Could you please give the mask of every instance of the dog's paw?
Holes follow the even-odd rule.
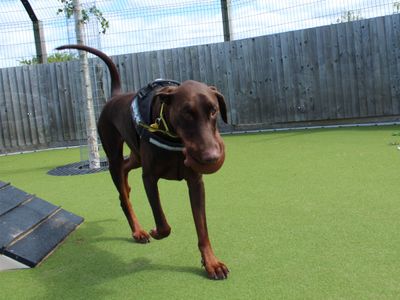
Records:
[[[135,241],[139,243],[143,243],[143,244],[151,242],[150,241],[150,235],[144,230],[139,230],[133,233],[132,232],[132,236]]]
[[[162,229],[157,229],[155,228],[149,231],[150,234],[154,239],[159,240],[168,237],[170,235],[171,229],[169,226],[168,228]]]
[[[203,266],[206,270],[207,274],[210,279],[218,280],[227,279],[229,272],[229,271],[227,267],[224,263],[217,260],[213,260],[209,262],[204,262],[206,261],[202,260],[202,264]]]

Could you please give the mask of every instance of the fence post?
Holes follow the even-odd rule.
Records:
[[[39,63],[47,63],[47,54],[44,36],[43,28],[42,23],[36,16],[28,0],[21,0],[21,1],[25,8],[32,22],[33,26],[34,37],[36,50],[36,55]]]
[[[221,9],[223,25],[224,41],[230,41],[231,39],[231,33],[230,14],[231,4],[231,0],[221,0]]]

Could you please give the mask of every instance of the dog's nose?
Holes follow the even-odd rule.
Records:
[[[210,164],[215,162],[219,159],[220,155],[218,150],[216,149],[210,149],[206,151],[205,151],[202,156],[202,161],[205,163]]]

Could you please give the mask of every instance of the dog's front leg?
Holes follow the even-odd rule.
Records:
[[[201,174],[194,177],[187,180],[189,191],[191,206],[196,229],[198,237],[198,245],[202,258],[202,262],[210,278],[215,279],[226,279],[229,271],[225,264],[217,259],[213,251],[209,240],[206,220],[205,205],[205,190]]]
[[[156,227],[149,232],[151,236],[155,239],[161,239],[166,237],[170,234],[171,228],[167,222],[161,205],[158,188],[158,178],[151,175],[147,175],[144,173],[142,178],[147,196],[152,210],[156,225]]]

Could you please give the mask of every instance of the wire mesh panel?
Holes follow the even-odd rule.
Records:
[[[111,55],[140,52],[219,42],[224,41],[223,22],[221,8],[222,0],[204,0],[200,1],[188,0],[156,0],[140,1],[82,0],[83,7],[97,6],[109,22],[109,27],[105,35],[98,33],[102,30],[94,17],[86,28],[87,44],[101,49]],[[392,0],[342,0],[338,1],[318,0],[287,0],[277,1],[255,0],[226,0],[232,39],[239,39],[349,21],[391,14],[400,12],[400,1]],[[32,23],[21,2],[13,0],[3,0],[0,4],[0,68],[20,65],[32,62],[36,55]],[[53,49],[60,45],[75,42],[75,34],[72,20],[56,12],[63,6],[59,1],[29,0],[38,19],[42,22],[47,52],[50,56],[55,53]]]

